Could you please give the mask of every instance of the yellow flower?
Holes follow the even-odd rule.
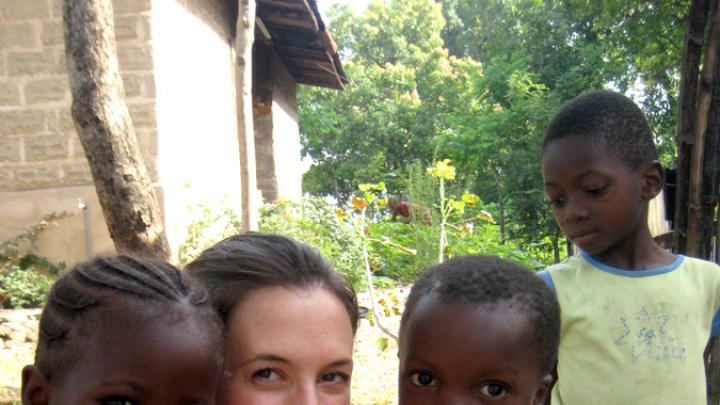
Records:
[[[347,212],[343,210],[340,208],[335,208],[335,214],[338,219],[338,220],[342,221],[343,220],[348,216]]]
[[[462,196],[461,198],[463,202],[465,202],[468,206],[473,207],[474,207],[478,204],[480,200],[478,196],[474,194],[470,193],[466,191]]]
[[[430,176],[439,178],[447,180],[451,180],[455,179],[456,175],[455,167],[451,163],[450,159],[444,159],[444,160],[436,162],[434,166],[427,168],[427,172]]]
[[[358,211],[362,211],[364,209],[368,206],[368,201],[363,198],[355,196],[352,196],[352,208]]]

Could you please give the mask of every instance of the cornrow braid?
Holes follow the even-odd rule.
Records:
[[[162,261],[119,255],[118,256],[102,257],[78,264],[54,284],[50,292],[40,320],[38,345],[35,360],[35,364],[44,375],[49,378],[58,371],[59,366],[65,367],[80,355],[73,352],[72,346],[69,342],[72,331],[77,329],[87,314],[113,301],[124,299],[135,301],[164,303],[194,308],[200,318],[207,319],[211,326],[220,331],[219,320],[212,309],[210,301],[205,290],[185,276],[173,266]]]

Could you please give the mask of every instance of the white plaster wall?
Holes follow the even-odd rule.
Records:
[[[295,201],[300,201],[302,194],[301,150],[299,134],[296,91],[298,85],[279,59],[276,56],[273,60],[272,74],[273,78],[273,103],[272,108],[273,130],[273,142],[275,165],[275,173],[277,184],[277,197]]]
[[[155,68],[158,138],[158,167],[159,183],[164,193],[164,214],[169,243],[176,253],[179,245],[185,238],[189,217],[188,208],[199,203],[213,203],[224,199],[240,210],[240,177],[238,143],[236,135],[235,99],[231,47],[227,39],[229,27],[209,24],[210,20],[216,23],[224,17],[218,2],[213,0],[154,0],[152,9]]]

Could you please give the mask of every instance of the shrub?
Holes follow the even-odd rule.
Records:
[[[22,268],[18,266],[12,266],[9,270],[7,269],[0,273],[0,302],[4,308],[32,308],[42,306],[55,278],[38,272],[30,268]]]
[[[26,228],[19,234],[0,243],[0,308],[28,308],[41,306],[58,273],[65,268],[64,262],[54,263],[46,258],[35,254],[35,244],[42,232],[56,223],[56,221],[69,215],[68,213],[52,213],[42,218],[38,223]]]

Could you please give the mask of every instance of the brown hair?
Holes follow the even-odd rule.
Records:
[[[315,287],[325,288],[337,297],[344,306],[349,316],[353,333],[356,331],[359,316],[356,294],[351,284],[343,275],[333,270],[318,250],[280,235],[250,232],[228,238],[203,251],[197,258],[187,265],[186,269],[190,275],[202,283],[208,289],[215,308],[226,326],[233,308],[251,292],[260,288],[276,286],[305,289]]]

